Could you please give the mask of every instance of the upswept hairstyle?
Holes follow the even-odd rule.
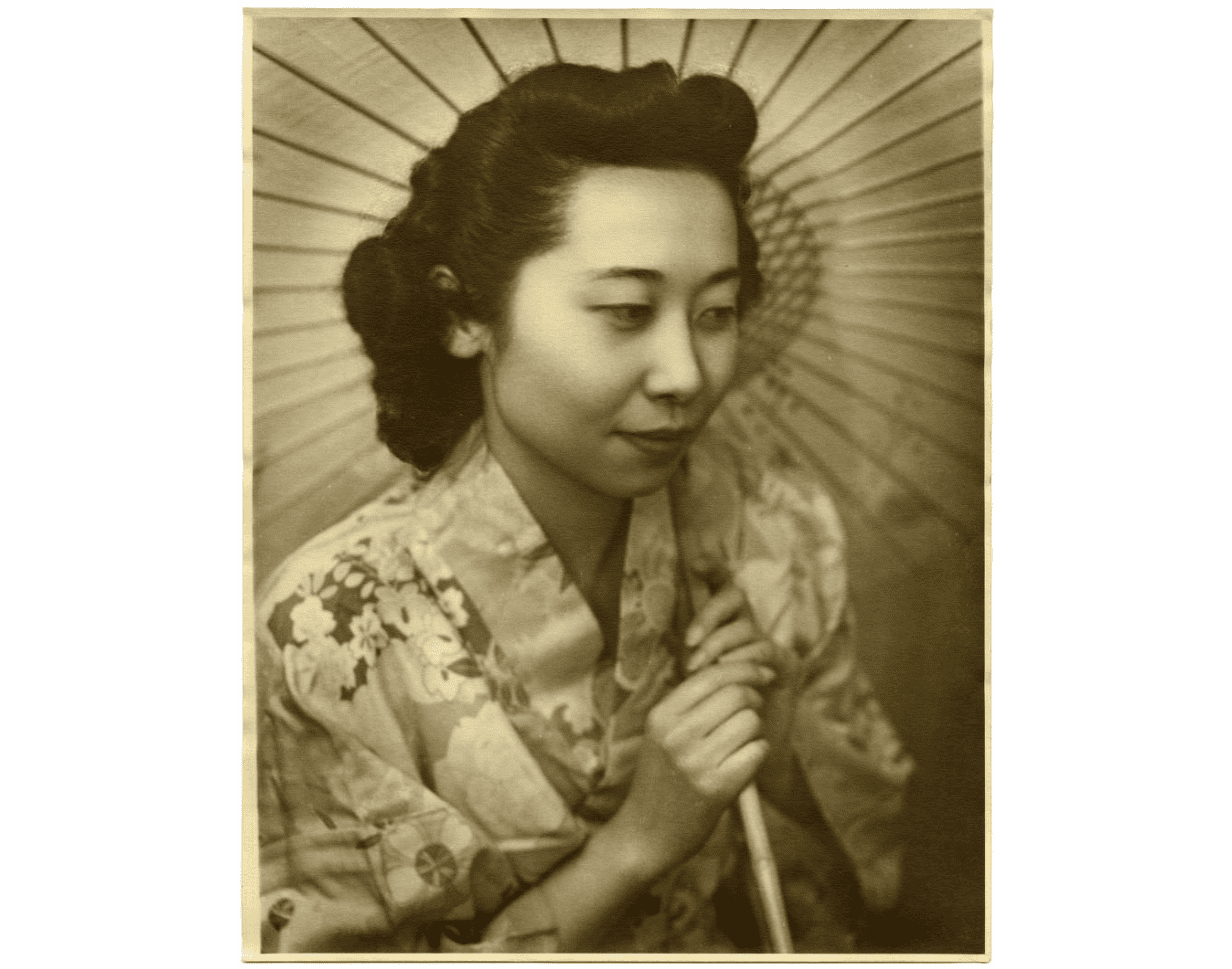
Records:
[[[587,169],[607,165],[696,170],[717,178],[731,198],[737,218],[741,311],[757,299],[761,290],[757,245],[743,210],[750,191],[742,163],[758,131],[755,110],[743,88],[721,77],[697,74],[680,82],[669,64],[659,62],[619,72],[586,65],[558,64],[533,69],[487,102],[463,114],[449,140],[416,163],[411,174],[411,198],[406,208],[389,222],[382,235],[359,243],[344,272],[343,291],[347,316],[374,365],[373,387],[378,404],[378,436],[397,457],[426,473],[436,470],[483,409],[477,359],[456,359],[445,349],[451,322],[467,318],[497,326],[504,317],[513,282],[521,263],[556,246],[565,232],[563,210],[572,186]],[[452,288],[429,278],[437,265],[447,266],[461,285]]]

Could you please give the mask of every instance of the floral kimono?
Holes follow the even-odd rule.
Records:
[[[837,916],[842,872],[871,905],[889,905],[897,891],[900,851],[895,824],[911,765],[855,664],[839,521],[829,498],[788,469],[749,469],[736,449],[713,439],[696,443],[669,488],[635,500],[628,531],[616,655],[603,654],[600,628],[587,604],[476,427],[445,467],[424,483],[409,478],[300,550],[268,581],[258,609],[260,867],[263,951],[548,952],[556,948],[555,917],[536,884],[616,812],[628,789],[648,711],[678,683],[683,575],[718,562],[743,589],[764,633],[798,651],[804,663],[790,741],[827,831],[806,832],[767,805],[798,948],[851,949],[850,926]],[[601,952],[714,952],[734,948],[716,920],[716,903],[741,876],[741,831],[730,810],[701,851],[665,877],[615,922]]]

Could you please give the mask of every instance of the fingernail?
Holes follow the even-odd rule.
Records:
[[[759,666],[759,674],[762,681],[768,683],[772,681],[777,677],[777,673],[773,668],[766,666]]]
[[[701,639],[700,630],[695,626],[689,628],[686,633],[685,640],[686,646],[695,647]]]

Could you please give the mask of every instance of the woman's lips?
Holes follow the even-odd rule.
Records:
[[[617,431],[616,435],[644,453],[657,457],[672,456],[689,443],[696,432],[691,428],[679,428],[677,429],[661,429],[642,431]]]

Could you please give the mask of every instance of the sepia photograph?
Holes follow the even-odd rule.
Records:
[[[991,11],[245,10],[245,570],[244,959],[254,961],[343,954],[351,960],[565,959],[988,961],[989,251],[992,17]]]

